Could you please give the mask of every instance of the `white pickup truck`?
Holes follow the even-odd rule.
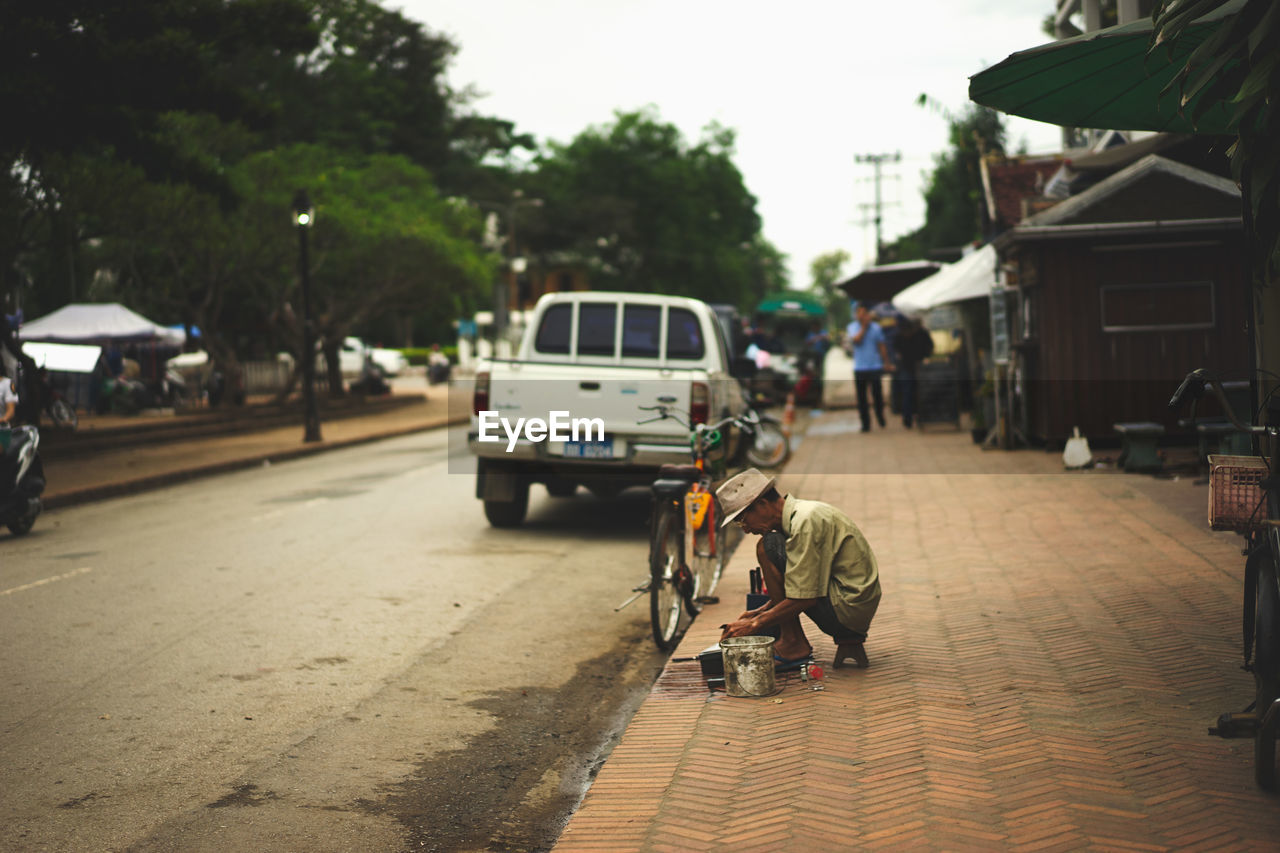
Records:
[[[629,293],[577,292],[548,294],[538,301],[515,358],[485,360],[477,367],[469,443],[478,460],[476,493],[492,526],[519,526],[526,515],[530,484],[543,483],[552,496],[570,496],[582,484],[598,495],[611,495],[629,486],[652,483],[663,464],[690,464],[689,431],[674,419],[654,420],[645,408],[660,404],[688,412],[694,422],[710,422],[743,412],[747,403],[732,369],[729,351],[713,309],[699,300],[682,297]],[[733,450],[738,436],[731,436],[723,451]]]

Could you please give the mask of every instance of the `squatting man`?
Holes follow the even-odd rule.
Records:
[[[764,634],[773,625],[780,631],[774,648],[778,666],[783,667],[808,659],[813,651],[798,618],[802,612],[838,644],[833,666],[841,667],[850,657],[858,668],[868,665],[863,643],[881,597],[876,558],[863,535],[849,517],[831,504],[779,494],[772,479],[752,467],[730,478],[716,492],[725,513],[723,525],[736,521],[745,532],[759,535],[756,552],[770,600],[757,609],[747,611],[724,627],[722,638]]]

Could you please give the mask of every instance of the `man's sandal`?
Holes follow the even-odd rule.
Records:
[[[833,664],[833,668],[842,668],[845,664],[846,659],[852,658],[855,668],[866,668],[870,665],[865,652],[863,643],[857,642],[838,645]]]
[[[798,658],[790,659],[785,658],[774,652],[775,673],[782,673],[801,669],[807,663],[812,662],[812,653]]]

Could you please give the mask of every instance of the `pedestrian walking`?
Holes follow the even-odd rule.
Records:
[[[882,429],[885,425],[882,376],[885,370],[892,370],[893,366],[888,354],[883,331],[868,308],[860,302],[856,307],[855,317],[846,330],[853,358],[854,380],[862,432],[869,432],[871,428],[871,411],[868,395],[874,404],[876,420]]]
[[[895,372],[894,380],[899,389],[902,420],[905,427],[909,429],[913,426],[918,396],[918,375],[919,365],[933,353],[934,348],[931,336],[921,324],[914,320],[907,318],[901,322],[898,335],[895,340],[895,353],[897,357],[897,368]]]

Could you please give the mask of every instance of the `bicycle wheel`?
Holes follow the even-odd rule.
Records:
[[[688,602],[692,616],[701,610],[697,599],[713,595],[726,563],[725,530],[719,528],[720,518],[720,507],[714,497],[701,526],[695,529],[693,539],[693,552],[691,566],[694,576],[694,590]]]
[[[757,426],[746,451],[746,456],[752,465],[763,468],[778,467],[786,462],[791,452],[789,439],[783,431],[781,425],[775,421],[762,419]]]
[[[1276,788],[1276,731],[1265,731],[1261,722],[1274,701],[1280,697],[1280,590],[1277,579],[1277,534],[1272,530],[1269,534],[1269,554],[1260,567],[1256,600],[1255,648],[1254,672],[1256,684],[1256,698],[1255,709],[1259,722],[1254,744],[1255,778],[1257,785],[1264,790],[1270,791]]]
[[[685,596],[681,594],[682,581],[688,583],[687,572],[681,570],[684,534],[680,510],[669,504],[657,511],[662,513],[655,528],[656,532],[651,551],[650,610],[653,637],[659,649],[669,651],[674,645],[679,632],[682,600]]]

